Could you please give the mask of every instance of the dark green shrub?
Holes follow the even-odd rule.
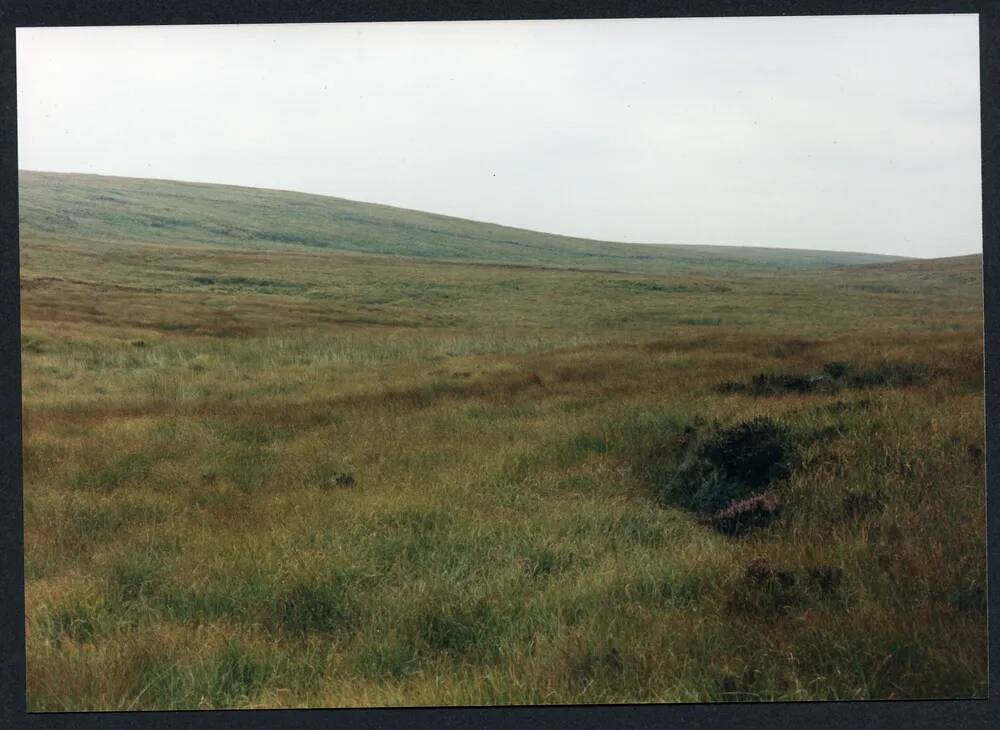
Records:
[[[690,446],[687,454],[678,468],[664,485],[661,494],[663,500],[695,511],[704,518],[709,518],[732,503],[758,495],[774,482],[788,476],[794,449],[790,432],[787,426],[766,418],[755,419],[713,432]]]
[[[786,460],[791,450],[789,427],[766,418],[756,418],[725,429],[704,443],[701,450],[702,455],[729,480],[742,482],[755,489],[763,488],[776,479],[786,476],[788,471]]]
[[[616,452],[626,446],[625,452],[633,458],[635,475],[651,487],[660,503],[689,510],[727,534],[741,534],[768,523],[780,515],[783,504],[775,488],[789,476],[798,456],[800,443],[815,436],[764,416],[728,426],[698,418],[687,422],[671,417],[648,415],[629,424],[619,425],[609,430],[609,441]],[[720,514],[732,506],[732,513]]]

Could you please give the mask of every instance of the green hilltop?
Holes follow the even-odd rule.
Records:
[[[859,253],[750,247],[616,243],[549,234],[401,208],[303,193],[212,184],[80,174],[20,171],[19,180],[21,236],[54,241],[129,241],[159,244],[265,249],[296,247],[452,261],[658,273],[705,273],[719,269],[753,271],[814,269],[847,265],[885,263],[902,258]]]

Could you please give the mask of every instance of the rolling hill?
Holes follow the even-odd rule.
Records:
[[[263,249],[298,247],[454,261],[660,273],[695,273],[718,268],[741,270],[799,270],[894,261],[900,258],[860,253],[742,247],[659,244],[629,244],[589,240],[537,232],[382,205],[301,193],[210,184],[78,174],[20,171],[19,179],[21,236],[41,240],[114,241],[127,240],[160,244]]]

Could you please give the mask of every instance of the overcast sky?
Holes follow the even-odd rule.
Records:
[[[17,35],[19,168],[176,179],[298,190],[419,209],[539,230],[608,240],[816,248],[927,256],[981,252],[978,26],[975,15],[629,20],[19,29]]]

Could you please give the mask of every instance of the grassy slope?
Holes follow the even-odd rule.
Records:
[[[131,234],[101,242],[27,228],[22,241],[28,688],[32,710],[412,704],[465,704],[983,696],[986,682],[981,258],[813,270],[773,277],[763,267],[719,266],[669,275],[447,263],[296,247],[274,251],[136,243]],[[657,504],[641,451],[673,422],[738,421],[766,414],[810,436],[802,464],[783,488],[787,511],[779,523],[741,540],[714,533],[683,510]],[[884,361],[923,365],[932,375],[911,385],[767,397],[717,391],[719,383],[770,371],[812,373],[834,359],[866,369]],[[787,607],[746,602],[745,566],[759,555],[800,576],[823,566],[843,569],[843,585],[832,594],[778,594]],[[340,471],[356,476],[353,489],[329,486]]]
[[[98,240],[125,238],[156,243],[268,248],[278,244],[439,259],[612,269],[675,274],[701,268],[792,269],[884,261],[890,258],[866,254],[752,248],[661,245],[654,246],[601,242],[541,233],[386,206],[306,194],[260,189],[168,181],[21,171],[20,180],[21,230],[30,236]]]

